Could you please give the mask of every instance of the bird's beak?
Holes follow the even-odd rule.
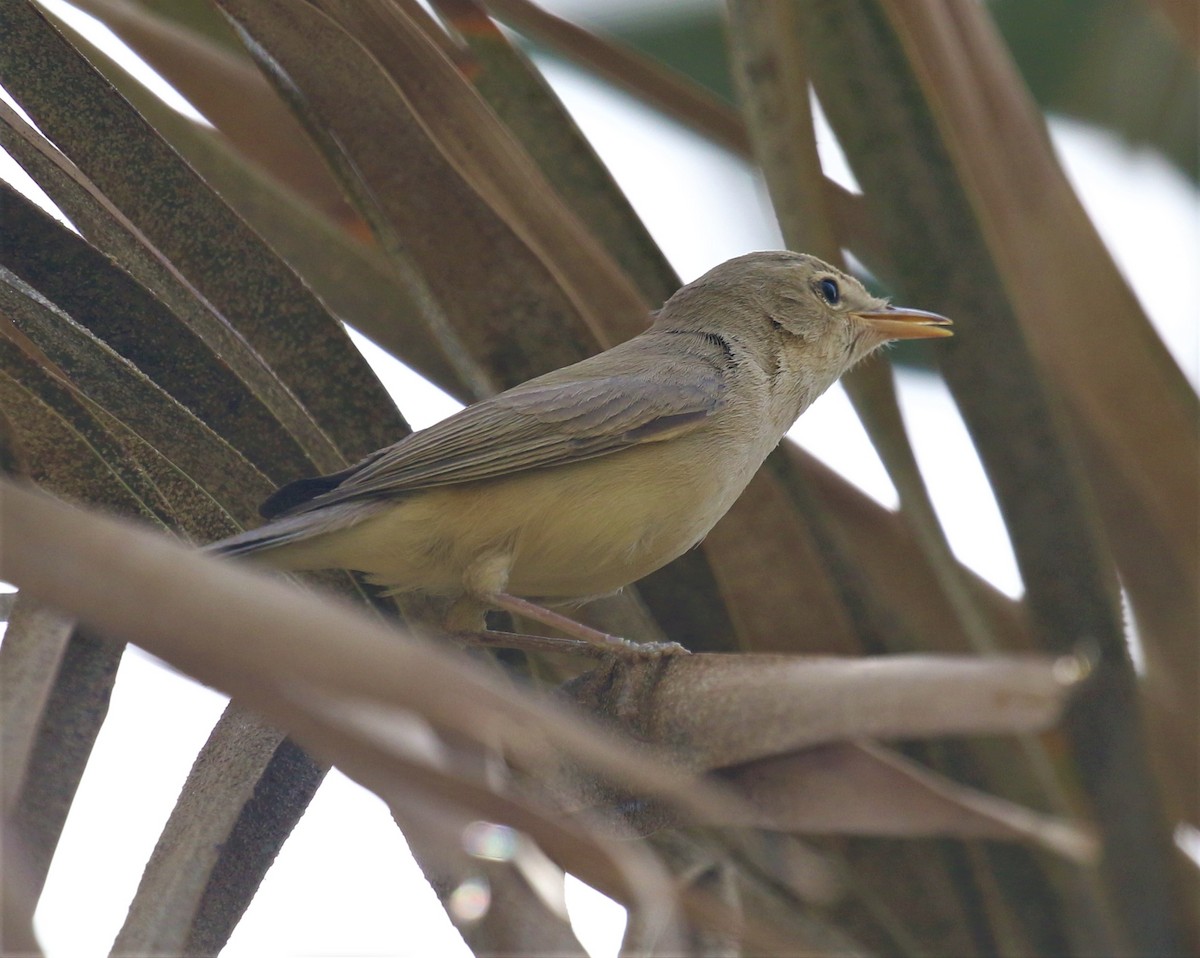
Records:
[[[891,340],[948,337],[954,333],[946,327],[951,326],[951,320],[938,314],[915,309],[890,306],[881,310],[857,312],[852,315],[866,324],[877,334]]]

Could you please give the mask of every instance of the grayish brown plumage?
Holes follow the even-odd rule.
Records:
[[[777,251],[747,254],[722,264],[671,296],[646,332],[598,355],[526,382],[383,449],[342,473],[287,485],[263,504],[270,523],[215,544],[214,550],[233,555],[256,554],[275,567],[293,570],[337,567],[360,571],[394,591],[433,597],[455,607],[452,626],[476,625],[489,596],[501,592],[551,603],[610,593],[660,567],[697,544],[725,513],[796,418],[849,368],[888,340],[950,335],[944,317],[893,307],[869,294],[857,280],[808,255]]]

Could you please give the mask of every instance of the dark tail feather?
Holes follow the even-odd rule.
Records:
[[[303,510],[304,505],[335,489],[375,457],[371,456],[362,462],[335,473],[297,480],[280,487],[258,506],[260,515],[271,521],[256,529],[249,530],[208,545],[205,550],[216,555],[237,556],[262,552],[352,525],[375,510],[376,503],[342,503],[329,508]]]
[[[334,489],[361,467],[356,465],[336,473],[297,480],[282,486],[267,498],[259,507],[259,513],[263,518],[272,519],[285,514],[317,497]]]

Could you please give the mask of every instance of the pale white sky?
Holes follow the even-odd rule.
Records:
[[[223,707],[224,699],[132,650],[122,665],[109,715],[72,810],[37,916],[37,932],[50,958],[77,958],[106,954],[151,849],[197,750]],[[224,955],[468,955],[414,864],[382,802],[334,772],[285,847]],[[546,72],[685,281],[734,254],[781,245],[761,185],[743,164],[620,94],[598,86],[570,67],[546,63]],[[1052,133],[1065,165],[1118,262],[1193,383],[1200,381],[1197,305],[1200,296],[1200,201],[1189,182],[1150,152],[1131,151],[1106,133],[1075,123],[1053,121]],[[900,373],[901,399],[918,455],[953,546],[962,560],[1010,594],[1020,594],[1021,584],[993,499],[958,415],[939,382],[916,373]],[[840,388],[835,388],[805,415],[790,435],[876,498],[894,506],[894,491]],[[453,410],[453,403],[367,343],[365,349],[414,427],[427,425]],[[620,910],[572,890],[593,955],[615,955],[621,928]],[[822,153],[831,175],[840,176],[836,146],[826,132]],[[20,184],[10,165],[0,164],[0,175]],[[558,0],[563,9],[588,0]]]

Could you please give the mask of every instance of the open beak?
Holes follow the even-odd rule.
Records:
[[[882,310],[857,312],[852,315],[865,323],[877,334],[890,340],[948,337],[954,333],[946,327],[952,325],[951,320],[938,314],[915,309],[890,306]]]

